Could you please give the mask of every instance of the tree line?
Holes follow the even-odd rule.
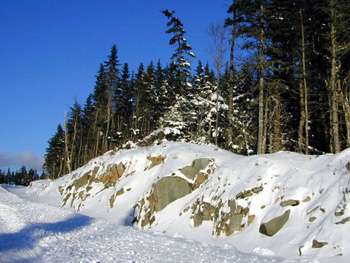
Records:
[[[23,166],[19,169],[14,171],[10,169],[9,168],[6,172],[0,169],[0,184],[11,184],[27,186],[33,181],[34,181],[45,178],[46,177],[44,173],[43,172],[40,176],[36,169],[28,169],[24,166]]]
[[[270,153],[282,150],[289,150],[309,154],[318,154],[326,152],[338,152],[350,145],[350,2],[345,0],[291,0],[235,0],[229,6],[222,25],[210,25],[209,36],[213,46],[211,65],[199,61],[194,70],[190,65],[195,55],[186,37],[184,26],[173,10],[164,10],[169,44],[174,52],[168,63],[164,66],[159,62],[139,66],[136,72],[130,72],[128,64],[119,62],[117,46],[113,46],[106,61],[99,66],[94,89],[83,106],[75,102],[66,116],[63,125],[59,125],[47,148],[44,167],[50,178],[57,178],[77,168],[104,152],[124,146],[127,142],[142,143],[164,139],[216,144],[225,149],[241,154]],[[244,53],[243,61],[237,59],[237,55]],[[227,52],[229,59],[225,61]]]

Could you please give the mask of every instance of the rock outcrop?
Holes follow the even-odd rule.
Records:
[[[68,203],[71,207],[75,207],[78,211],[81,206],[86,199],[91,196],[92,184],[96,184],[100,186],[101,189],[100,192],[111,187],[114,187],[122,176],[124,175],[126,168],[125,164],[121,162],[116,164],[112,164],[107,167],[106,171],[99,175],[99,167],[95,167],[81,176],[76,179],[73,179],[71,183],[67,185],[59,187],[59,191],[62,196],[62,206],[66,206]],[[113,207],[116,195],[113,194],[110,201],[110,207]]]
[[[135,215],[135,223],[142,228],[149,227],[155,221],[155,214],[163,209],[168,205],[173,202],[191,193],[201,185],[208,179],[209,175],[213,173],[215,169],[215,165],[214,160],[202,158],[194,160],[191,165],[190,165],[178,170],[184,175],[184,178],[175,175],[164,177],[153,184],[151,190],[136,204]]]
[[[259,232],[265,235],[269,236],[273,236],[282,229],[282,228],[287,222],[289,218],[290,214],[290,210],[288,210],[283,213],[283,214],[272,219],[267,222],[261,224],[259,230]]]

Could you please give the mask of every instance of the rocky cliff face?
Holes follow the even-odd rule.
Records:
[[[350,173],[347,168],[350,157],[350,149],[338,155],[308,156],[285,152],[261,156],[243,157],[213,147],[178,143],[165,143],[154,147],[138,148],[107,153],[67,176],[57,181],[62,199],[62,206],[72,207],[81,212],[103,217],[140,228],[181,235],[210,242],[230,242],[244,250],[253,250],[260,247],[272,251],[278,250],[286,257],[311,256],[317,254],[328,256],[341,257],[350,247],[350,239],[343,234],[350,225],[349,195],[350,191]]]

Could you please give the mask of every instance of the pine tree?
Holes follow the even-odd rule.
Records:
[[[191,58],[196,57],[192,51],[192,47],[188,43],[185,37],[185,32],[183,24],[179,18],[175,16],[175,11],[164,10],[163,13],[168,19],[167,25],[168,29],[166,33],[172,35],[168,43],[175,48],[175,51],[171,58],[171,64],[169,68],[174,76],[173,83],[172,83],[174,90],[171,94],[169,94],[172,99],[176,95],[180,95],[187,96],[191,94],[192,85],[189,81],[191,74],[191,65],[189,61]]]
[[[64,161],[65,163],[64,152],[64,140],[65,134],[64,136],[64,131],[61,125],[58,125],[56,132],[53,137],[49,140],[48,145],[45,156],[44,168],[46,171],[50,179],[55,179],[61,176],[65,173],[65,166]]]

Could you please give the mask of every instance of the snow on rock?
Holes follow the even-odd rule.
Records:
[[[146,147],[136,147],[128,150],[112,151],[91,161],[87,165],[56,181],[48,183],[44,191],[35,193],[35,189],[42,189],[43,183],[34,183],[29,192],[34,200],[54,200],[53,193],[61,192],[60,205],[73,208],[81,213],[94,217],[104,218],[116,224],[131,225],[144,229],[179,236],[217,246],[232,245],[247,253],[259,253],[263,255],[276,255],[290,259],[317,260],[327,262],[348,262],[350,258],[350,237],[345,234],[350,228],[350,171],[350,149],[336,155],[309,156],[288,152],[248,157],[236,155],[213,146],[170,142],[164,142],[158,146]]]
[[[109,222],[103,219],[96,219],[64,209],[36,202],[28,201],[30,190],[20,187],[5,187],[0,186],[0,263],[16,263],[20,262],[33,263],[49,262],[53,263],[70,262],[146,262],[240,262],[244,263],[263,262],[278,262],[283,259],[267,255],[263,257],[262,253],[248,254],[240,252],[232,246],[221,247],[205,244],[180,237],[171,237],[160,233],[142,232],[132,228]],[[33,184],[34,189],[39,184]],[[19,195],[26,196],[24,200]]]

